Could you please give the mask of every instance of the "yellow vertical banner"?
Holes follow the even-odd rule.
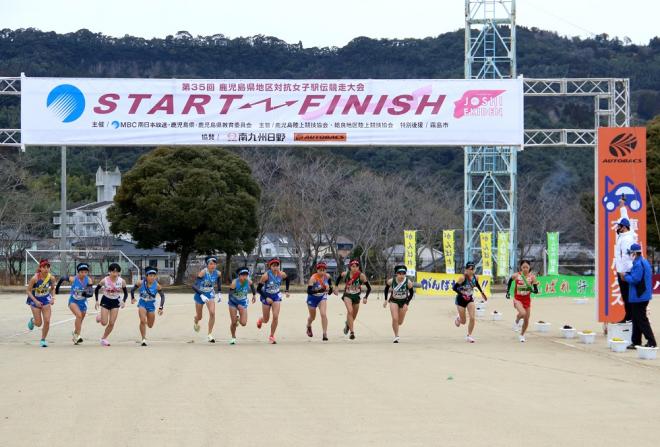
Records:
[[[408,275],[414,276],[416,273],[416,230],[404,230],[404,262],[408,270]]]
[[[451,274],[455,273],[455,230],[443,230],[443,247],[446,270],[446,273]]]
[[[481,232],[480,235],[481,246],[482,256],[482,275],[492,276],[492,237],[490,232]]]

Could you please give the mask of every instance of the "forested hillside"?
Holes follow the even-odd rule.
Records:
[[[18,76],[22,72],[29,76],[195,78],[460,78],[463,74],[464,34],[460,30],[422,39],[372,39],[359,36],[342,48],[306,48],[300,43],[291,44],[270,36],[228,38],[219,33],[212,36],[193,36],[184,31],[161,39],[146,39],[129,36],[114,38],[86,30],[65,34],[28,29],[13,30],[5,29],[0,32],[0,76]],[[591,39],[567,38],[548,31],[518,27],[518,73],[528,77],[626,77],[631,79],[633,123],[642,125],[660,112],[660,38],[656,37],[644,46],[630,44],[601,35]],[[388,148],[367,147],[346,149],[315,149],[319,153],[335,158],[338,169],[360,166],[383,176],[395,173],[422,189],[431,185],[439,178],[460,196],[463,184],[463,152],[458,148]],[[532,186],[540,194],[556,195],[560,192],[578,196],[589,192],[593,183],[593,155],[591,150],[573,149],[529,149],[519,154],[519,183]],[[98,148],[71,148],[69,154],[69,200],[74,203],[94,199],[94,173],[98,165],[127,171],[148,148]],[[593,127],[593,105],[592,101],[537,99],[526,104],[526,127]],[[56,204],[58,191],[59,151],[48,148],[30,148],[23,157],[31,173],[31,186],[48,202]],[[17,98],[0,97],[0,127],[16,127],[19,123]],[[295,148],[289,153],[292,157],[307,155]]]

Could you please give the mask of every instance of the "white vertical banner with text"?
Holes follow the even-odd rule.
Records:
[[[404,230],[404,262],[408,270],[407,275],[410,276],[414,276],[416,273],[416,230]]]

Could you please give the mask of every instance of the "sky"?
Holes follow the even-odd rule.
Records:
[[[221,34],[231,38],[260,34],[276,37],[290,43],[302,42],[304,47],[344,46],[355,37],[364,36],[374,38],[423,38],[457,30],[464,26],[464,0],[335,0],[327,1],[301,0],[245,0],[237,1],[215,0],[114,0],[110,2],[93,0],[0,0],[0,28],[37,28],[43,31],[72,32],[82,28],[120,38],[126,34],[147,38],[166,36],[184,30],[195,36]],[[611,37],[628,38],[635,44],[647,44],[650,39],[660,34],[657,18],[660,14],[660,0],[517,0],[517,23],[523,26],[555,31],[561,35],[586,37],[606,33]]]

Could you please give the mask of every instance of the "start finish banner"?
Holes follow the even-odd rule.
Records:
[[[25,145],[357,145],[523,145],[523,78],[503,80],[360,80],[208,79],[110,79],[88,78],[37,78],[23,77],[21,81],[21,139]]]

